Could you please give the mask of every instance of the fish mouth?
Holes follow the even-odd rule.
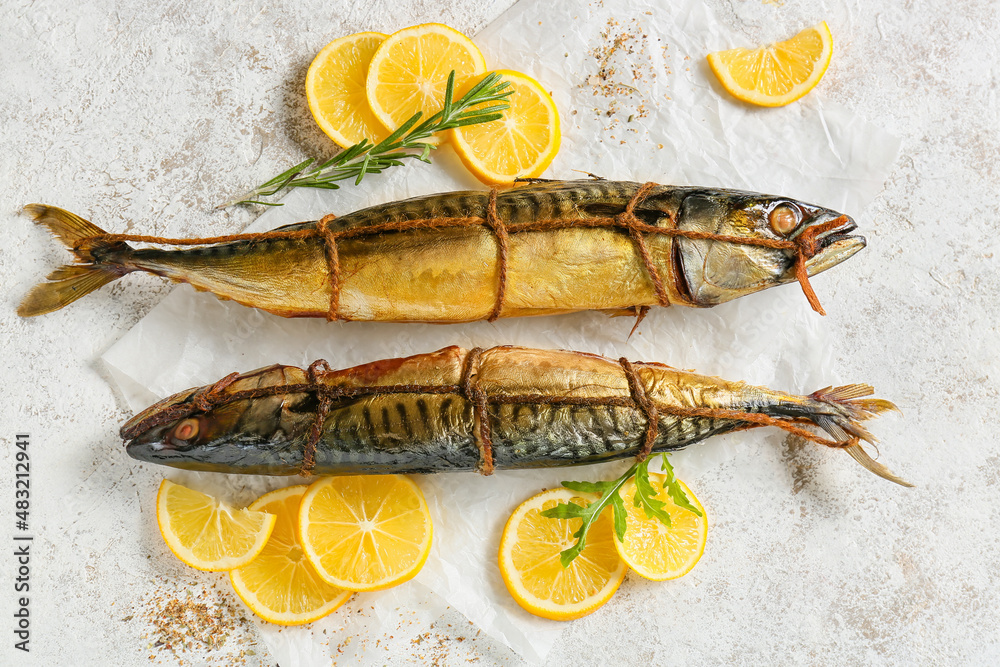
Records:
[[[206,456],[203,448],[199,448],[194,451],[184,448],[176,447],[166,439],[147,440],[143,439],[134,440],[126,445],[126,452],[129,457],[138,461],[194,471],[227,471],[225,467],[211,460],[211,456]]]
[[[166,459],[170,459],[178,455],[177,450],[167,442],[163,440],[144,441],[139,439],[126,443],[126,453],[132,458],[140,461],[152,463],[161,463]]]
[[[119,434],[123,440],[132,440],[137,438],[154,426],[154,422],[160,422],[157,417],[174,407],[184,404],[197,392],[199,388],[192,388],[168,397],[146,408],[128,420],[121,426]]]
[[[847,221],[841,226],[818,235],[816,240],[819,251],[806,261],[806,266],[809,276],[816,275],[845,261],[867,246],[867,242],[864,236],[850,234],[858,228],[856,222],[848,216],[843,216]],[[821,219],[815,223],[820,225],[827,220]]]

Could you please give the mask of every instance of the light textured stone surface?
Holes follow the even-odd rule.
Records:
[[[740,664],[767,663],[994,664],[1000,660],[996,598],[1000,592],[1000,451],[995,437],[998,384],[1000,149],[998,14],[989,0],[859,3],[831,24],[837,40],[834,62],[822,85],[827,95],[903,138],[901,154],[881,196],[859,217],[870,247],[822,287],[838,352],[831,376],[869,382],[900,405],[904,415],[880,420],[886,461],[918,487],[904,491],[812,447],[762,448],[700,478],[698,493],[714,515],[709,550],[684,585],[653,586],[630,577],[609,607],[568,627],[548,663]],[[299,89],[312,55],[332,37],[364,29],[389,30],[434,19],[473,33],[501,14],[510,1],[242,2],[192,1],[133,3],[6,0],[0,7],[0,215],[6,232],[0,262],[5,297],[0,308],[0,347],[5,369],[0,416],[0,541],[13,536],[13,434],[27,430],[32,435],[32,654],[12,650],[13,558],[0,562],[0,664],[172,664],[173,654],[150,646],[151,593],[182,594],[189,588],[223,579],[197,576],[169,557],[138,503],[153,494],[159,478],[125,457],[115,432],[128,411],[118,403],[96,359],[171,288],[155,277],[135,277],[50,316],[22,321],[13,311],[25,291],[65,257],[63,251],[16,213],[23,204],[38,200],[86,213],[111,229],[180,236],[207,235],[244,227],[254,211],[210,212],[210,205],[308,155],[329,153],[333,147],[312,124]],[[487,639],[461,641],[469,627],[458,614],[442,620],[425,642],[385,657],[390,662],[519,664],[516,654]],[[824,14],[810,3],[717,2],[710,2],[720,20],[742,27],[749,44],[782,37]],[[246,664],[272,664],[251,628],[233,635],[254,652]],[[187,664],[229,664],[216,653],[193,651],[181,655]]]

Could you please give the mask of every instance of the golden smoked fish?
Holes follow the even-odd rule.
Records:
[[[510,347],[468,350],[452,346],[433,353],[385,360],[334,372],[318,361],[306,369],[277,365],[242,374],[235,373],[212,385],[182,391],[148,408],[124,424],[120,432],[131,458],[191,470],[264,475],[420,473],[549,467],[587,464],[680,449],[718,434],[762,426],[774,426],[820,444],[844,450],[871,472],[897,483],[909,485],[868,456],[859,441],[874,442],[874,437],[859,423],[894,407],[889,401],[870,398],[872,387],[857,384],[825,389],[802,396],[683,371],[660,364],[617,361],[591,354]],[[816,426],[831,437],[821,437],[809,428]]]
[[[849,216],[791,199],[730,190],[593,180],[534,183],[503,191],[445,193],[370,207],[342,217],[285,226],[271,232],[187,240],[107,233],[76,215],[54,207],[32,204],[25,210],[73,251],[79,263],[60,267],[26,296],[17,311],[24,317],[52,312],[133,271],[147,271],[280,316],[354,320],[452,322],[562,313],[591,309],[642,314],[652,305],[712,306],[783,283],[799,281],[816,310],[822,312],[807,279],[851,257],[866,245]]]

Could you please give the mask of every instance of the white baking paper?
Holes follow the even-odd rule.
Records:
[[[586,171],[612,179],[731,187],[786,195],[846,212],[865,222],[862,212],[880,188],[898,148],[898,140],[815,92],[788,108],[756,110],[736,102],[722,92],[704,62],[705,53],[745,43],[698,2],[655,4],[631,0],[563,1],[523,0],[476,37],[491,67],[526,71],[550,89],[563,118],[563,148],[545,176],[574,179]],[[335,368],[430,351],[452,344],[468,347],[507,344],[578,350],[664,363],[795,392],[809,392],[837,381],[829,337],[796,285],[788,285],[708,310],[654,309],[630,339],[633,320],[592,313],[456,325],[351,323],[282,319],[179,286],[102,357],[137,411],[154,398],[271,363],[303,365],[322,357]],[[507,594],[495,564],[502,525],[518,502],[565,479],[599,479],[618,474],[621,463],[584,468],[500,473],[487,479],[471,473],[419,477],[436,525],[432,556],[414,582],[380,594],[360,595],[333,616],[303,628],[281,629],[262,622],[261,632],[276,660],[285,667],[380,662],[388,643],[406,641],[429,627],[448,605],[532,663],[541,662],[565,626],[526,614]],[[285,198],[285,206],[268,210],[247,231],[257,231],[416,195],[479,187],[446,146],[435,154],[435,166],[412,164],[337,191],[294,191]],[[717,438],[672,457],[681,477],[692,481],[702,472],[782,437],[761,431]],[[249,500],[248,494],[288,484],[289,480],[174,472],[166,468],[149,471]],[[813,280],[819,297],[850,263]]]

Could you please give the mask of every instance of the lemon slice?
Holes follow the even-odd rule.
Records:
[[[741,100],[763,106],[783,106],[797,100],[814,88],[826,72],[832,56],[832,36],[825,21],[804,30],[791,39],[752,50],[740,48],[708,54],[708,62],[724,88],[735,97]]]
[[[432,522],[424,497],[415,483],[406,477],[394,475],[327,477],[312,483],[302,501],[299,516],[299,532],[306,555],[321,577],[329,583],[342,588],[358,591],[381,590],[404,582],[415,576],[425,563],[430,551],[432,535]]]
[[[306,559],[296,534],[296,524],[300,502],[307,489],[306,484],[275,490],[263,496],[250,505],[251,509],[271,513],[277,517],[277,523],[265,547],[257,557],[248,564],[230,571],[230,579],[235,591],[253,612],[266,621],[282,625],[298,625],[314,621],[327,615],[342,605],[353,593],[331,586],[321,579]]]
[[[453,28],[437,23],[428,23],[403,29],[390,35],[376,51],[369,67],[366,88],[368,102],[376,117],[390,130],[395,130],[418,111],[423,111],[423,120],[442,109],[449,73],[454,69],[456,98],[477,78],[486,72],[485,60],[479,50],[470,39]]]
[[[624,541],[614,540],[616,549],[626,563],[638,574],[648,579],[660,581],[678,578],[690,572],[703,554],[707,537],[707,520],[704,508],[686,485],[678,481],[691,503],[701,511],[702,516],[676,505],[662,486],[666,476],[650,472],[649,478],[654,488],[658,490],[656,498],[667,505],[663,508],[671,517],[671,527],[664,526],[657,518],[647,518],[643,509],[635,507],[633,501],[636,490],[634,480],[628,482],[619,490],[626,509],[626,529]]]
[[[161,535],[172,552],[184,563],[200,570],[211,571],[229,570],[250,562],[264,547],[275,525],[275,516],[248,509],[234,509],[205,494],[184,487],[165,479],[161,484],[157,496],[157,519]]]
[[[592,613],[611,598],[625,577],[627,567],[614,548],[611,510],[602,513],[589,529],[585,549],[564,570],[560,560],[560,552],[576,543],[573,536],[583,521],[577,518],[568,520],[543,517],[540,513],[562,502],[572,502],[585,506],[594,498],[562,487],[543,492],[525,501],[512,514],[503,531],[499,553],[500,572],[509,592],[524,609],[536,615],[555,620],[571,620]]]
[[[387,136],[388,132],[372,111],[368,103],[365,89],[369,65],[376,50],[388,36],[377,32],[364,32],[354,34],[335,40],[322,49],[310,65],[305,82],[306,96],[310,111],[320,128],[341,147],[347,148],[365,139],[376,143]]]
[[[491,184],[512,184],[517,177],[535,177],[543,173],[558,152],[561,140],[559,115],[555,104],[548,92],[534,79],[524,74],[508,70],[498,70],[504,79],[512,84],[515,92],[508,99],[510,107],[499,120],[456,128],[453,131],[453,144],[462,161],[481,181]]]

